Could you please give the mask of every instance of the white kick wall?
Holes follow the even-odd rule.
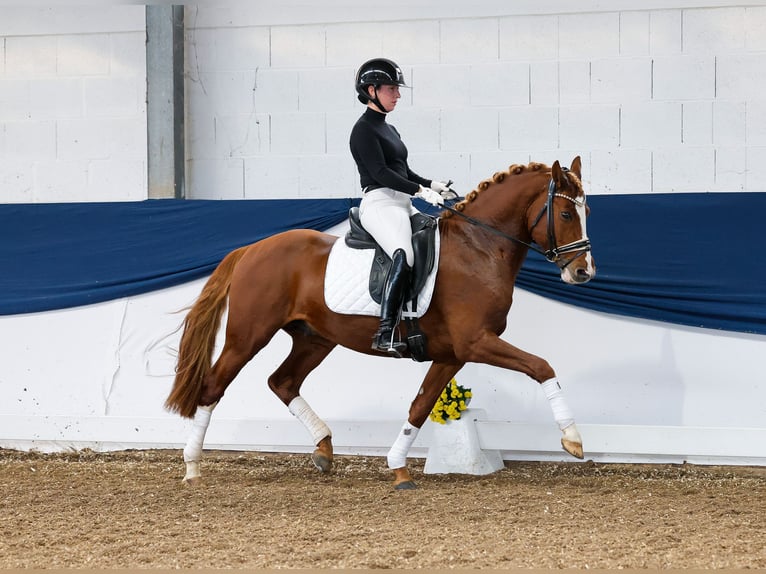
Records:
[[[271,1],[186,6],[188,196],[194,198],[348,197],[358,194],[355,170],[347,146],[348,131],[362,110],[353,93],[353,73],[362,60],[383,54],[400,62],[412,87],[391,119],[410,146],[412,167],[426,177],[451,177],[462,191],[511,163],[583,157],[585,187],[591,193],[766,190],[766,89],[766,7],[762,3],[686,2],[581,2],[576,9],[568,2],[399,2],[380,10],[328,0],[319,11],[307,11],[305,3]],[[587,459],[766,463],[766,389],[758,360],[766,338],[615,317],[569,307],[518,290],[505,339],[548,359],[558,371],[583,434]],[[146,196],[145,16],[143,6],[0,7],[0,202],[145,200]],[[172,314],[196,298],[201,281],[178,288],[76,309],[0,318],[0,389],[0,447],[42,449],[181,446],[189,424],[161,410],[171,384],[181,314]],[[332,426],[339,452],[385,453],[398,429],[427,366],[414,363],[364,357],[339,349],[314,373],[304,389],[307,400]],[[488,413],[478,427],[484,446],[501,450],[506,458],[562,459],[555,425],[540,389],[524,376],[470,364],[457,377],[476,392],[472,405]],[[266,388],[265,379],[285,357],[287,338],[278,337],[238,378],[214,415],[207,446],[309,451],[308,436]],[[412,453],[423,454],[433,428],[427,424]]]

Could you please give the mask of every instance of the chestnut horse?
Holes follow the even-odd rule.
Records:
[[[508,171],[496,174],[439,217],[440,248],[439,269],[430,306],[419,322],[427,338],[427,354],[433,361],[409,409],[409,415],[388,454],[388,467],[393,470],[395,489],[415,488],[406,465],[407,452],[443,389],[466,362],[483,363],[524,373],[542,385],[562,434],[562,447],[574,457],[583,458],[581,438],[552,367],[544,360],[502,340],[512,299],[515,278],[529,249],[537,250],[559,267],[561,279],[568,284],[585,284],[595,273],[585,226],[588,209],[582,184],[580,157],[575,158],[569,169],[537,163],[511,166]],[[290,354],[267,381],[271,390],[307,428],[316,447],[311,458],[319,470],[327,473],[332,467],[333,451],[330,429],[301,397],[300,389],[307,376],[338,344],[364,354],[378,354],[370,348],[378,317],[336,314],[326,307],[324,292],[325,271],[335,236],[312,230],[289,230],[230,252],[213,272],[184,321],[174,384],[165,406],[184,417],[193,418],[192,430],[184,451],[185,482],[193,484],[200,480],[199,464],[204,438],[212,411],[240,370],[282,329],[293,339]],[[227,302],[229,307],[225,343],[218,359],[212,364],[216,337]]]

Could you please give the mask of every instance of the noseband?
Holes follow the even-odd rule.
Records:
[[[554,224],[553,203],[554,197],[559,197],[570,201],[580,208],[586,203],[556,191],[555,181],[551,178],[548,187],[547,200],[530,228],[531,233],[547,211],[547,232],[549,249],[545,250],[533,243],[526,242],[503,232],[463,213],[447,205],[441,207],[463,218],[470,223],[511,241],[522,245],[542,255],[550,262],[556,263],[561,271],[578,258],[591,250],[591,244],[589,239],[582,239],[559,247],[556,240]],[[561,255],[575,253],[568,259],[561,261]],[[562,167],[563,172],[568,170]]]

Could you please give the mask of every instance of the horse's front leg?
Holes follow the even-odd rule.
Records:
[[[408,452],[415,440],[420,429],[425,422],[443,389],[456,373],[462,368],[463,364],[451,364],[433,363],[426,375],[416,397],[411,404],[408,420],[403,425],[387,456],[388,467],[394,472],[394,488],[398,490],[407,490],[417,488],[406,465],[406,460]]]
[[[540,384],[549,402],[554,418],[563,434],[561,441],[562,446],[566,452],[580,459],[584,457],[581,437],[575,423],[574,416],[566,401],[560,384],[553,369],[548,362],[537,356],[524,351],[508,343],[490,331],[485,331],[479,337],[456,346],[456,349],[463,349],[460,355],[461,360],[491,365],[524,373],[532,378]]]

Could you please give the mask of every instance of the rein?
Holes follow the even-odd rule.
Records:
[[[501,237],[526,247],[542,255],[550,262],[556,263],[559,268],[563,270],[575,260],[591,250],[591,244],[589,239],[584,239],[559,247],[557,246],[553,218],[553,200],[555,196],[566,199],[578,206],[583,205],[578,200],[561,193],[556,193],[555,183],[552,178],[548,186],[547,201],[531,226],[530,231],[537,225],[547,210],[547,231],[550,248],[545,250],[533,243],[529,243],[510,235],[445,204],[441,207],[459,216],[474,225]],[[569,253],[575,253],[575,255],[561,264],[557,263],[561,256]]]

